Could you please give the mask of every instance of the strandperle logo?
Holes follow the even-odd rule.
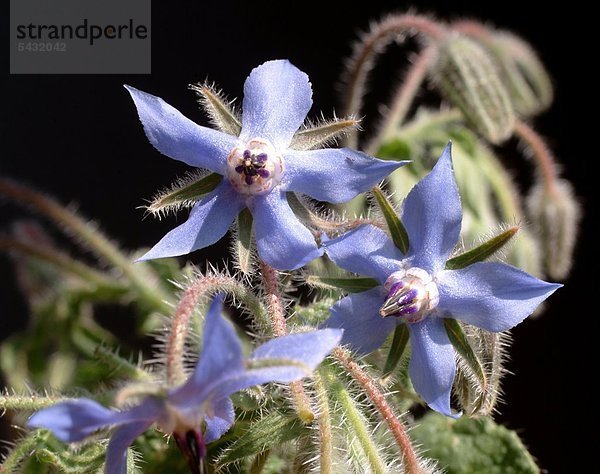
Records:
[[[151,70],[151,2],[147,0],[46,0],[11,0],[10,73],[16,74],[149,74]]]
[[[149,30],[148,26],[141,24],[137,24],[131,17],[126,24],[112,25],[108,25],[104,26],[91,23],[86,17],[78,26],[68,25],[50,25],[29,23],[28,25],[17,25],[17,39],[44,40],[50,40],[81,39],[88,40],[91,47],[97,40],[104,39],[109,40],[120,39],[144,39],[148,38]]]

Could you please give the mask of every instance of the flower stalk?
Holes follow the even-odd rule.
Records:
[[[152,275],[140,267],[136,268],[129,258],[122,253],[115,244],[102,234],[96,226],[91,225],[83,219],[51,198],[44,195],[12,180],[0,178],[0,194],[3,194],[18,203],[30,206],[53,221],[68,234],[84,242],[100,257],[105,259],[116,268],[120,270],[138,292],[143,300],[156,310],[164,314],[170,311],[168,303],[169,297],[158,284],[149,284],[149,276],[156,280]]]
[[[263,279],[265,296],[267,303],[267,312],[270,318],[272,331],[275,337],[280,337],[288,334],[287,324],[285,318],[285,311],[279,286],[279,276],[277,271],[261,260],[260,266]],[[296,411],[301,421],[306,424],[310,423],[315,419],[315,415],[314,411],[311,407],[311,403],[306,392],[302,381],[295,381],[290,383],[290,390]]]
[[[547,145],[540,135],[536,131],[523,121],[517,119],[514,129],[516,136],[522,140],[526,147],[530,149],[533,158],[537,169],[542,177],[546,189],[549,194],[556,194],[556,182],[558,178],[558,171],[555,159]]]
[[[345,87],[343,100],[346,115],[360,116],[369,71],[373,68],[375,59],[390,43],[407,34],[419,34],[430,41],[438,41],[446,34],[443,26],[428,17],[420,15],[404,14],[402,15],[392,15],[377,23],[370,30],[356,45],[352,55],[348,61],[346,67]],[[356,148],[358,143],[357,131],[351,131],[348,135],[346,142],[351,147]]]
[[[333,350],[333,355],[356,381],[362,388],[369,399],[383,418],[392,433],[397,444],[402,454],[406,473],[412,474],[418,474],[423,472],[419,465],[419,460],[406,431],[403,425],[396,415],[383,394],[379,389],[374,379],[354,361],[348,351],[339,347]]]

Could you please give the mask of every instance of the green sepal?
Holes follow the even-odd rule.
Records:
[[[311,434],[311,429],[302,423],[295,414],[285,413],[275,411],[268,414],[259,420],[250,424],[245,432],[230,445],[218,459],[218,465],[233,463],[259,454],[273,446],[277,446],[295,439],[301,436]]]
[[[399,324],[395,329],[391,345],[384,366],[382,378],[385,378],[393,372],[401,359],[406,349],[409,339],[409,332],[406,324]]]
[[[479,380],[484,388],[487,386],[487,378],[480,360],[468,340],[460,324],[457,320],[449,318],[444,318],[444,325],[450,341],[456,350]]]
[[[408,253],[409,245],[409,240],[407,232],[399,217],[396,213],[392,205],[380,188],[376,186],[371,190],[384,216],[393,241],[397,248],[404,254]]]
[[[537,474],[539,470],[531,456],[516,433],[497,424],[490,418],[485,417],[475,418],[462,417],[456,420],[431,412],[421,419],[410,432],[413,440],[419,444],[428,457],[436,459],[448,474],[478,473],[495,474],[513,473],[528,474]]]
[[[289,148],[296,150],[308,150],[321,147],[335,141],[337,138],[346,134],[351,130],[357,128],[359,121],[353,118],[341,119],[336,118],[331,121],[325,121],[322,123],[299,130],[294,136]]]
[[[237,224],[238,232],[235,244],[235,251],[238,265],[241,271],[246,274],[252,273],[253,263],[253,217],[249,210],[245,207],[239,214],[237,218]]]
[[[202,84],[190,84],[189,88],[197,94],[199,103],[207,114],[210,120],[215,127],[222,132],[232,135],[237,136],[241,133],[242,124],[233,105],[233,101],[227,100],[221,92],[211,85],[206,83]]]
[[[366,277],[331,277],[311,275],[307,275],[305,278],[306,283],[313,286],[325,289],[334,290],[340,289],[352,293],[360,292],[368,290],[380,285],[378,281],[372,278]]]
[[[147,208],[150,213],[159,214],[170,210],[188,206],[196,202],[201,196],[214,190],[221,181],[223,176],[216,173],[212,173],[202,177],[192,176],[183,179],[173,185],[171,189],[159,193]]]
[[[464,268],[474,263],[483,261],[492,256],[508,243],[513,236],[518,232],[519,228],[518,226],[513,226],[480,245],[468,251],[450,259],[446,263],[445,270],[456,270]]]

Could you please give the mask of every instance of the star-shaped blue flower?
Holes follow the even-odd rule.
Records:
[[[203,337],[202,351],[194,372],[185,384],[177,388],[165,390],[162,395],[149,395],[140,404],[124,410],[114,410],[106,408],[92,400],[85,398],[66,401],[36,412],[28,421],[28,426],[50,429],[56,437],[65,442],[80,441],[97,430],[111,426],[117,426],[108,445],[105,469],[106,474],[123,474],[127,472],[126,453],[127,447],[155,422],[165,433],[172,433],[188,460],[193,472],[198,472],[198,465],[205,453],[205,444],[217,439],[231,427],[234,421],[234,411],[230,395],[244,389],[269,382],[287,383],[308,376],[340,341],[342,330],[328,329],[290,335],[273,339],[255,349],[248,358],[243,357],[241,344],[232,326],[221,316],[222,298],[216,297],[207,314]]]
[[[398,324],[407,324],[410,335],[411,355],[409,371],[415,389],[431,408],[447,415],[451,415],[450,396],[455,373],[455,354],[444,327],[443,318],[454,318],[492,332],[506,331],[518,324],[561,285],[544,282],[512,266],[494,262],[480,262],[459,270],[445,270],[445,265],[459,239],[462,216],[461,203],[452,167],[451,148],[449,144],[431,172],[412,189],[404,202],[402,220],[409,236],[409,250],[405,256],[383,231],[373,226],[365,225],[324,244],[327,255],[341,268],[379,280],[381,286],[345,297],[334,305],[325,326],[345,329],[342,343],[364,355],[380,347]]]
[[[290,191],[302,193],[319,200],[334,203],[344,202],[367,190],[404,163],[378,160],[363,153],[344,148],[299,151],[288,148],[295,133],[303,123],[312,104],[312,91],[308,76],[286,60],[268,61],[252,71],[244,85],[242,128],[239,137],[197,125],[161,99],[127,86],[136,106],[148,139],[161,153],[195,167],[204,168],[225,176],[217,188],[204,196],[195,204],[187,221],[167,234],[141,259],[152,259],[186,254],[214,243],[226,233],[235,217],[246,207],[253,215],[259,257],[273,267],[282,270],[296,269],[322,254],[311,233],[296,217],[288,204],[285,193]]]

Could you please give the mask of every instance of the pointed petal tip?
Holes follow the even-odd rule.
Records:
[[[438,160],[438,164],[440,162],[449,162],[448,164],[453,167],[452,146],[452,141],[450,140],[445,147],[441,155]]]
[[[463,413],[461,412],[452,412],[452,410],[449,403],[444,400],[438,400],[427,404],[431,409],[437,412],[450,418],[457,419],[461,417]]]
[[[155,251],[155,247],[154,247],[148,251],[140,257],[134,260],[134,263],[139,263],[151,260],[159,259],[164,258],[171,258],[179,256],[183,254],[172,255]]]

